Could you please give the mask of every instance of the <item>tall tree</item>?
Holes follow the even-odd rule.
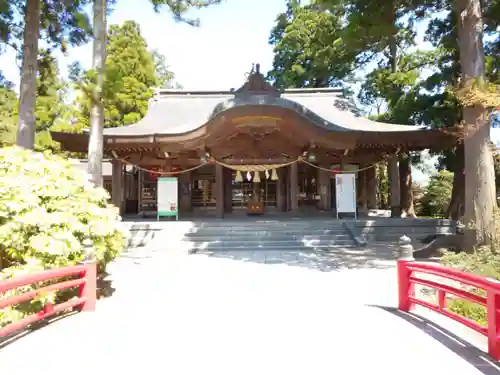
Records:
[[[30,148],[34,148],[35,140],[36,123],[35,114],[36,90],[37,57],[38,53],[38,43],[40,28],[40,0],[27,0],[25,11],[25,23],[21,75],[19,109],[19,116],[16,143],[21,147]]]
[[[273,47],[274,56],[272,69],[268,73],[268,78],[278,87],[284,88],[299,87],[325,87],[340,86],[343,82],[354,70],[355,60],[356,55],[345,46],[341,36],[343,31],[342,16],[339,12],[325,11],[315,6],[301,6],[298,0],[290,0],[287,4],[287,10],[277,16],[276,23],[271,32],[269,42]]]
[[[57,0],[29,0],[25,2],[12,0],[6,2],[6,6],[9,10],[6,14],[17,12],[24,15],[24,22],[17,24],[15,18],[7,18],[9,31],[2,36],[3,41],[17,49],[19,35],[23,35],[22,51],[18,51],[22,57],[18,126],[16,144],[26,148],[33,148],[35,143],[36,121],[35,111],[36,93],[36,80],[38,49],[38,45],[40,37],[53,46],[58,46],[64,50],[67,48],[68,43],[77,44],[85,41],[88,34],[88,21],[83,9],[88,0],[61,1]]]
[[[343,35],[346,47],[358,54],[358,58],[363,58],[367,61],[380,61],[387,66],[391,74],[398,75],[399,60],[402,56],[402,52],[406,47],[414,45],[415,29],[415,22],[421,13],[421,8],[425,6],[425,0],[386,0],[382,1],[364,0],[315,0],[318,4],[332,8],[341,9],[345,12],[345,24]],[[400,153],[399,158],[400,165],[399,169],[400,181],[403,195],[394,193],[400,189],[396,179],[390,179],[391,202],[392,216],[413,214],[413,201],[411,195],[411,167],[408,153]],[[389,158],[388,167],[390,174],[397,175],[397,157]],[[396,93],[401,93],[396,84],[393,88]],[[396,197],[400,195],[400,201],[396,203]],[[394,121],[393,116],[387,119]]]
[[[446,88],[459,85],[460,77],[459,50],[457,41],[456,14],[452,9],[452,4],[447,3],[445,8],[440,10],[441,16],[431,19],[426,30],[426,40],[430,42],[436,51],[436,63],[432,73],[426,79],[424,84],[425,92],[421,92],[420,97],[421,104],[417,116],[420,122],[436,128],[454,127],[461,122],[462,117],[460,104],[453,92]],[[463,142],[459,140],[454,150],[439,151],[439,169],[446,169],[454,172],[453,177],[453,189],[446,216],[456,220],[462,217],[464,213],[465,196],[464,151]],[[443,12],[447,12],[444,17]]]
[[[68,105],[64,103],[67,85],[59,78],[59,71],[56,58],[47,49],[43,49],[39,52],[36,97],[36,108],[35,112],[36,122],[35,149],[41,151],[48,149],[55,151],[59,150],[58,144],[51,139],[50,130],[55,127],[62,128],[66,128],[68,124],[65,121],[64,116],[68,109]]]
[[[163,88],[174,88],[181,89],[180,85],[173,80],[175,80],[175,76],[174,72],[170,71],[166,60],[165,56],[157,50],[153,50],[151,53],[154,62],[155,68],[156,77],[158,81],[157,83],[158,87]]]
[[[103,137],[104,117],[104,107],[102,99],[106,53],[106,24],[107,0],[94,0],[93,13],[94,14],[93,25],[94,34],[92,67],[95,73],[95,81],[92,87],[90,97],[91,101],[89,142],[88,151],[88,161],[87,165],[88,169],[89,179],[95,186],[102,186]]]
[[[420,123],[420,119],[417,115],[420,105],[420,92],[425,81],[421,78],[424,71],[435,64],[436,51],[421,51],[417,50],[412,52],[400,50],[396,68],[390,64],[390,60],[386,62],[382,61],[379,66],[367,75],[359,93],[359,98],[363,104],[371,106],[379,106],[382,101],[387,107],[387,111],[377,116],[377,120],[386,122],[413,125]],[[399,156],[399,174],[400,178],[399,185],[400,191],[402,216],[415,216],[413,197],[411,165],[416,165],[419,161],[419,153],[405,153]]]
[[[114,127],[132,124],[140,120],[147,112],[149,100],[153,95],[153,88],[163,86],[173,78],[173,73],[167,70],[165,57],[157,52],[148,52],[146,40],[141,36],[139,25],[133,21],[127,21],[120,25],[112,25],[109,29],[107,39],[107,53],[102,92],[102,100],[104,108],[104,127]],[[71,77],[76,84],[76,88],[82,94],[79,98],[79,106],[80,112],[78,116],[78,128],[89,128],[89,122],[94,74],[93,70],[83,72],[78,62],[71,65]]]
[[[104,78],[106,51],[106,18],[107,4],[106,0],[94,0],[94,37],[93,60],[93,68],[96,74],[96,78],[92,93],[92,101],[90,123],[90,131],[88,153],[88,172],[90,180],[98,187],[102,184],[103,135],[104,119],[104,112],[102,100],[102,95]],[[162,6],[167,6],[176,20],[195,26],[199,24],[199,20],[186,17],[187,12],[193,8],[202,8],[219,3],[223,0],[149,0],[156,11],[160,10]]]
[[[460,58],[462,93],[474,95],[471,101],[462,101],[463,106],[462,113],[465,130],[464,148],[465,152],[465,221],[469,224],[474,224],[475,230],[467,232],[468,245],[474,245],[488,240],[493,237],[494,226],[492,224],[493,214],[496,204],[495,178],[492,152],[490,144],[490,130],[488,120],[488,110],[477,94],[488,89],[485,79],[485,59],[483,43],[483,18],[480,0],[454,0],[455,11],[457,15],[457,28]]]

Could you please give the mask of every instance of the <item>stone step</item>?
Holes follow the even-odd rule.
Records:
[[[353,243],[348,243],[344,244],[326,245],[310,247],[302,246],[288,246],[284,247],[279,245],[273,246],[252,247],[244,246],[237,247],[237,246],[229,247],[231,246],[219,246],[195,247],[190,248],[190,251],[199,253],[202,252],[221,252],[244,251],[248,252],[257,251],[275,251],[298,252],[311,252],[315,250],[328,251],[329,249],[333,250],[334,249],[354,247]]]
[[[279,247],[285,248],[296,247],[325,247],[337,245],[353,245],[353,241],[349,238],[340,239],[325,241],[295,241],[291,240],[277,241],[252,241],[254,242],[232,240],[234,241],[195,241],[197,242],[182,241],[180,242],[195,247],[202,247],[206,246],[211,247],[213,246],[218,247],[225,247],[248,248]]]
[[[166,246],[182,244],[224,243],[224,246],[231,246],[235,244],[240,244],[248,246],[257,246],[260,244],[276,244],[282,246],[287,246],[293,244],[300,244],[309,246],[315,244],[353,244],[352,237],[348,234],[342,234],[323,236],[310,236],[306,235],[302,236],[279,237],[243,236],[198,236],[194,237],[186,236],[175,238],[169,237],[168,234],[156,234],[158,235],[141,237],[137,236],[128,238],[128,246],[132,247],[145,245],[154,241],[155,243],[164,242]]]
[[[226,234],[218,235],[204,235],[192,234],[181,237],[180,240],[189,241],[203,241],[216,240],[232,242],[230,241],[246,241],[250,242],[261,241],[302,241],[327,240],[347,238],[351,238],[349,234],[344,232],[345,233],[327,234],[320,234],[316,235],[312,234],[305,234],[287,235],[274,233],[274,234],[269,233],[262,235],[255,234],[235,235]],[[168,235],[165,235],[166,240]]]
[[[410,227],[404,228],[379,228],[375,230],[369,230],[367,229],[359,231],[359,233],[368,235],[371,234],[386,234],[409,233],[413,233],[417,234],[426,233],[432,233],[436,234],[441,233],[449,233],[453,232],[449,229],[431,228],[420,227],[422,228],[412,228]]]
[[[247,228],[237,228],[229,229],[221,228],[203,229],[186,232],[185,235],[188,236],[197,234],[202,235],[243,235],[254,234],[258,236],[270,234],[297,235],[306,234],[310,235],[331,234],[338,234],[346,232],[345,228],[320,228],[316,229],[302,228],[293,229],[283,228],[255,228],[249,227]]]

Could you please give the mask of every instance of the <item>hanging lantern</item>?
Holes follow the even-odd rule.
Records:
[[[235,181],[237,182],[241,182],[243,181],[243,177],[240,171],[238,171],[240,170],[236,171]]]
[[[279,180],[279,179],[276,169],[273,169],[271,175],[271,180],[275,181]]]
[[[260,175],[258,171],[255,171],[254,173],[254,177],[253,182],[256,183],[261,182]]]
[[[270,177],[269,171],[267,170],[266,169],[265,174],[266,179],[269,179]]]
[[[246,175],[247,180],[250,181],[251,181],[252,177],[251,173],[249,172],[247,172]]]

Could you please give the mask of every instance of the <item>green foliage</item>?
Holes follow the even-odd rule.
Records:
[[[88,41],[91,34],[91,28],[89,19],[85,10],[86,6],[93,2],[90,0],[74,0],[70,1],[50,0],[41,0],[41,19],[40,36],[47,46],[60,48],[64,53],[70,45],[79,45]],[[22,47],[24,28],[24,19],[17,15],[24,14],[24,10],[26,1],[12,0],[0,1],[0,44],[8,45],[13,48],[18,52],[18,58],[22,57]]]
[[[498,252],[499,244],[496,243],[491,246],[486,246],[478,248],[474,253],[447,253],[441,258],[441,262],[446,265],[459,269],[463,271],[495,279],[500,281],[500,256]],[[487,321],[487,317],[486,308],[475,303],[457,298],[448,301],[448,309],[458,314],[485,325]],[[471,288],[470,292],[480,295],[484,295],[484,291],[479,290],[475,288]]]
[[[468,253],[463,252],[459,253],[446,252],[441,259],[441,263],[458,269],[462,271],[498,280],[500,280],[500,212],[497,208],[492,219],[493,230],[492,231],[493,236],[492,240],[489,244],[476,248],[474,252]],[[471,302],[458,299],[453,299],[448,302],[448,308],[452,311],[482,324],[486,323],[486,308]],[[471,288],[470,292],[480,295],[484,295],[484,291]]]
[[[180,85],[174,82],[175,76],[173,72],[168,69],[168,67],[165,56],[161,54],[158,50],[152,50],[151,53],[154,62],[157,81],[159,87],[164,88],[174,88],[181,89]]]
[[[125,243],[125,238],[119,227],[119,216],[116,208],[108,203],[109,196],[105,189],[95,187],[88,182],[84,172],[74,168],[70,162],[47,152],[38,153],[14,147],[0,149],[0,270],[4,268],[0,274],[0,279],[8,278],[37,270],[73,265],[81,261],[87,256],[84,241],[89,238],[93,243],[93,256],[99,264],[101,271],[119,254]],[[0,325],[24,315],[28,312],[36,310],[41,301],[37,300],[32,304],[19,306],[14,309],[0,312]],[[57,294],[50,296],[40,296],[52,300],[59,296]],[[41,287],[41,284],[28,287],[26,289]]]
[[[53,141],[50,135],[50,131],[56,124],[60,127],[68,127],[67,123],[61,123],[64,121],[63,116],[68,109],[68,105],[64,103],[67,85],[60,80],[57,62],[49,50],[43,49],[39,51],[38,64],[37,87],[36,97],[37,96],[35,111],[36,121],[35,150],[39,151],[50,150],[54,152],[60,151],[59,144]]]
[[[443,170],[431,176],[428,184],[425,188],[424,193],[420,201],[421,207],[420,215],[434,217],[444,217],[451,198],[453,183],[453,173],[446,170]]]
[[[9,86],[0,84],[0,147],[15,142],[16,132],[16,124],[14,115],[17,109],[17,98],[16,94]]]
[[[355,55],[347,48],[341,36],[343,28],[341,17],[337,13],[323,11],[311,6],[301,6],[295,1],[289,1],[287,12],[278,15],[275,25],[271,32],[269,42],[274,48],[273,68],[268,74],[268,78],[278,87],[286,88],[295,87],[324,87],[339,86],[342,82],[354,69]]]
[[[104,79],[103,100],[105,112],[105,127],[113,127],[127,125],[137,122],[147,113],[149,99],[153,96],[152,88],[165,83],[171,77],[166,70],[166,66],[157,66],[165,62],[160,60],[156,52],[156,60],[148,50],[146,42],[140,33],[140,26],[133,21],[126,21],[122,26],[113,25],[109,28],[108,37],[106,66]],[[78,118],[78,128],[88,127],[91,104],[90,97],[97,78],[96,71],[90,70],[84,72],[78,64],[73,64],[71,71],[71,77],[82,94],[78,102],[81,112]],[[159,76],[157,76],[157,68],[162,69]]]
[[[59,144],[53,141],[50,135],[50,130],[56,129],[71,132],[73,127],[71,120],[74,114],[72,111],[72,106],[65,103],[65,99],[67,91],[67,84],[60,80],[57,62],[49,50],[43,49],[39,51],[38,66],[35,115],[36,119],[35,150],[39,151],[50,150],[54,152],[60,152],[60,148]],[[11,145],[15,143],[18,113],[18,102],[16,93],[11,89],[12,85],[7,82],[2,85],[2,81],[0,78],[0,146]]]
[[[186,15],[192,8],[198,9],[205,8],[211,5],[219,4],[223,0],[150,0],[155,10],[158,11],[164,6],[168,7],[174,17],[176,21],[184,22],[190,25],[195,26],[199,26],[199,19],[195,18],[186,17]]]
[[[93,242],[97,258],[103,267],[119,253],[123,245],[123,236],[118,229],[118,216],[116,208],[108,203],[109,196],[105,189],[93,187],[86,179],[85,173],[73,168],[70,162],[52,154],[32,152],[14,147],[0,149],[0,248],[6,257],[8,263],[15,264],[35,260],[45,268],[73,264],[83,259],[83,239],[90,238]]]

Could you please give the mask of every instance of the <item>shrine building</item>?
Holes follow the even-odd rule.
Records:
[[[225,91],[204,91],[160,90],[156,92],[146,116],[134,125],[104,129],[104,152],[112,161],[111,194],[113,203],[119,206],[122,214],[155,214],[157,209],[157,178],[160,174],[178,177],[178,214],[207,214],[221,217],[236,210],[254,213],[281,212],[304,212],[335,211],[335,174],[347,171],[356,173],[356,199],[359,213],[377,208],[377,174],[374,166],[383,159],[388,161],[391,211],[398,213],[400,203],[400,194],[397,156],[398,152],[454,147],[456,140],[453,136],[436,129],[428,129],[423,126],[398,125],[373,121],[364,117],[354,103],[344,98],[341,90],[331,88],[278,90],[266,82],[257,65],[240,89]],[[88,148],[88,133],[83,134],[52,132],[52,137],[67,151],[86,152]]]

